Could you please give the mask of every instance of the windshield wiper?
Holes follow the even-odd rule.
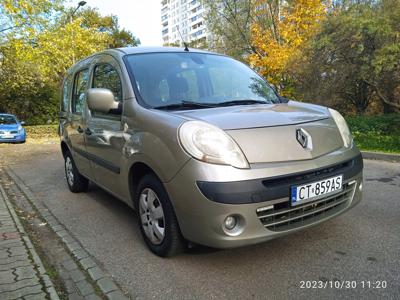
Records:
[[[216,105],[197,102],[185,101],[180,102],[182,103],[176,103],[172,104],[153,107],[155,109],[163,109],[167,110],[182,109],[190,109],[195,108],[193,109],[200,108],[210,108],[215,106]]]
[[[217,103],[214,104],[214,107],[226,106],[243,105],[260,104],[271,104],[270,102],[259,100],[232,100],[234,101],[229,101]]]

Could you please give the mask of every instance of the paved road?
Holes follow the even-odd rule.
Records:
[[[0,187],[0,298],[5,300],[20,299],[26,300],[31,299],[44,299],[47,297],[54,300],[58,300],[54,287],[44,269],[43,264],[33,247],[32,242],[26,234],[15,211],[1,185]]]
[[[375,298],[380,297],[399,299],[400,289],[400,164],[377,161],[365,161],[365,198],[356,208],[341,216],[316,227],[282,238],[259,245],[224,251],[219,251],[201,247],[179,256],[168,259],[161,259],[151,254],[142,242],[135,215],[128,207],[94,185],[87,194],[73,194],[69,192],[64,179],[62,157],[56,145],[48,145],[35,148],[30,157],[22,156],[11,167],[98,261],[134,299],[263,299],[268,298],[281,299],[292,297],[307,299],[324,297],[333,298]],[[357,289],[303,289],[299,286],[303,280],[357,280]],[[387,281],[387,289],[367,288],[367,282]]]

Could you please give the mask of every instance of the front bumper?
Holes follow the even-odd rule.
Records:
[[[218,248],[229,248],[258,243],[309,227],[334,217],[346,211],[361,201],[362,195],[360,186],[362,182],[362,159],[361,166],[347,165],[347,169],[336,169],[330,167],[361,159],[358,149],[345,150],[339,150],[313,160],[252,165],[250,170],[240,170],[232,167],[207,164],[191,159],[174,178],[171,182],[164,183],[173,204],[183,236],[192,242]],[[316,178],[304,176],[300,178],[297,174],[308,174],[315,173],[325,179],[337,173],[343,172],[344,178],[344,190],[342,195],[313,201],[296,207],[296,212],[292,211],[290,205],[290,186],[317,181],[321,178]],[[226,234],[222,225],[225,218],[230,215],[239,216],[243,226],[243,230],[239,235],[233,236]],[[270,214],[279,216],[279,223],[270,218]],[[268,182],[260,190],[260,182]],[[286,182],[279,179],[277,185],[277,178],[290,179]],[[321,172],[328,169],[327,173]],[[269,210],[264,209],[269,206]]]
[[[0,143],[12,143],[21,142],[25,142],[26,138],[26,134],[24,130],[24,132],[20,134],[15,134],[13,138],[3,138],[0,134]]]

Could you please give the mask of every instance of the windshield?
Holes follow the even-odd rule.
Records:
[[[154,53],[130,55],[126,57],[127,66],[134,75],[137,90],[142,101],[146,104],[154,108],[172,107],[177,109],[185,105],[191,108],[201,108],[217,106],[237,105],[261,103],[280,103],[279,98],[269,85],[257,74],[247,66],[231,58],[217,55],[185,52],[186,53]]]
[[[0,115],[0,124],[16,124],[17,122],[15,117],[14,116],[4,115]]]

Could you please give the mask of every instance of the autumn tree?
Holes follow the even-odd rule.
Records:
[[[134,46],[140,43],[131,32],[119,28],[117,16],[103,16],[95,9],[87,8],[72,16],[72,11],[64,6],[64,1],[59,0],[31,0],[27,1],[13,0],[1,0],[0,5],[2,28],[0,34],[0,111],[4,111],[17,114],[31,123],[41,123],[55,120],[57,116],[59,87],[66,70],[78,60],[95,52],[112,47]]]
[[[303,49],[313,35],[317,32],[320,25],[325,17],[327,8],[323,1],[319,0],[294,0],[290,1],[272,0],[256,0],[254,6],[254,16],[255,20],[251,28],[251,44],[254,49],[254,53],[250,55],[248,59],[249,63],[282,93],[286,95],[293,95],[293,79],[290,69],[290,63],[300,57]]]

